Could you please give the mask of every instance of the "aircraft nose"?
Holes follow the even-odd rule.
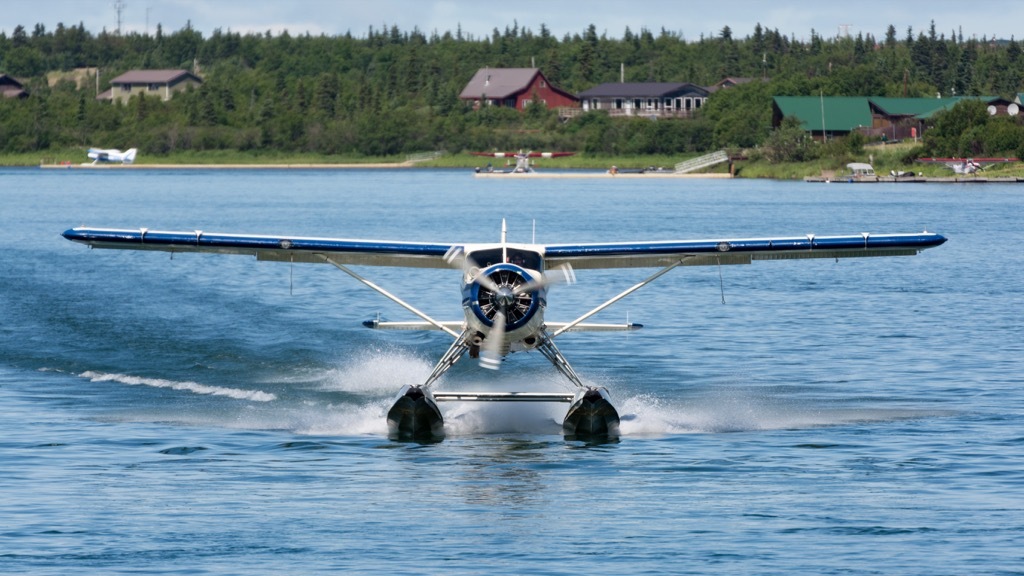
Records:
[[[500,308],[507,308],[511,307],[515,300],[515,296],[512,290],[507,286],[501,286],[495,295],[495,300],[499,307]]]

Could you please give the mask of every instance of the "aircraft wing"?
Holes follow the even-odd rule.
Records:
[[[543,245],[547,269],[566,263],[577,269],[660,267],[681,261],[686,265],[748,264],[755,260],[914,255],[921,250],[940,245],[947,240],[941,235],[925,232],[916,234],[862,234],[847,236],[817,236],[741,239],[567,244]],[[451,268],[443,257],[451,247],[458,244],[212,233],[200,231],[159,231],[144,229],[114,229],[77,227],[63,232],[65,238],[97,248],[127,249],[250,255],[266,261],[324,263],[324,255],[339,264],[431,268]]]
[[[251,255],[265,261],[324,263],[323,255],[340,264],[432,268],[451,268],[443,257],[452,244],[278,236],[224,234],[199,231],[159,231],[144,229],[113,229],[76,227],[65,231],[62,235],[69,240],[100,248],[167,251],[172,252],[198,252]]]
[[[925,232],[914,234],[874,234],[864,233],[847,236],[817,236],[810,234],[799,237],[610,243],[558,244],[544,246],[546,268],[551,268],[568,263],[575,269],[662,267],[681,261],[683,265],[749,264],[755,260],[767,260],[915,255],[921,250],[941,245],[947,239],[939,234]]]
[[[501,158],[515,158],[521,156],[525,156],[533,158],[557,158],[575,155],[575,152],[518,152],[472,152],[471,155],[479,156]]]

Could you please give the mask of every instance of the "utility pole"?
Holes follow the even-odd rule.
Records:
[[[827,138],[825,128],[825,109],[823,97],[823,91],[820,91],[820,103],[821,107],[822,127],[822,141],[823,143],[827,142]]]

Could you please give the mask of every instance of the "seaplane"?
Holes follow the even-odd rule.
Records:
[[[923,163],[939,163],[944,165],[958,175],[972,175],[984,170],[987,168],[999,163],[1017,162],[1018,158],[1001,157],[1003,158],[992,157],[990,158],[921,158],[916,161]]]
[[[169,231],[75,227],[62,232],[66,239],[95,248],[248,255],[259,261],[324,264],[332,266],[411,313],[418,321],[367,320],[365,327],[384,330],[432,330],[446,332],[453,340],[424,381],[402,385],[386,415],[390,436],[400,438],[444,437],[444,416],[437,404],[445,402],[561,402],[569,405],[561,427],[566,438],[618,438],[621,419],[606,388],[586,384],[554,343],[574,331],[635,331],[643,326],[634,323],[608,324],[588,322],[591,317],[679,267],[736,265],[762,261],[914,255],[947,241],[937,233],[860,234],[833,236],[802,235],[789,237],[548,244],[509,242],[504,219],[498,243],[439,243],[217,233],[201,231]],[[433,389],[449,369],[467,355],[485,369],[498,370],[509,354],[538,351],[568,383],[567,392],[535,392],[496,390],[473,392],[449,392]],[[358,273],[353,267],[379,266],[450,269],[459,274],[462,318],[454,321],[437,320]],[[571,321],[549,321],[546,317],[551,289],[575,282],[576,270],[654,268],[647,277]]]
[[[533,158],[556,158],[575,155],[575,152],[524,152],[520,150],[519,152],[472,152],[473,155],[478,156],[498,158],[515,159],[515,165],[508,171],[494,170],[490,164],[484,169],[479,168],[475,169],[477,173],[484,172],[492,173],[496,172],[503,173],[512,173],[521,174],[534,172],[533,164],[530,159]]]
[[[126,165],[133,163],[137,153],[137,148],[132,148],[123,152],[118,149],[109,149],[89,148],[87,152],[88,158],[92,159],[92,163],[85,163],[88,165],[95,165],[99,163],[120,163]]]

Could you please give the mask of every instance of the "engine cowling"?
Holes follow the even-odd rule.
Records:
[[[505,338],[511,342],[519,340],[536,332],[542,324],[542,314],[538,314],[546,305],[546,288],[540,288],[532,292],[515,293],[516,289],[533,281],[540,273],[512,264],[504,263],[494,265],[485,270],[484,274],[496,290],[481,285],[479,281],[467,283],[463,290],[463,305],[467,312],[467,321],[485,336],[494,325],[494,319],[499,310],[503,310],[505,314]]]

